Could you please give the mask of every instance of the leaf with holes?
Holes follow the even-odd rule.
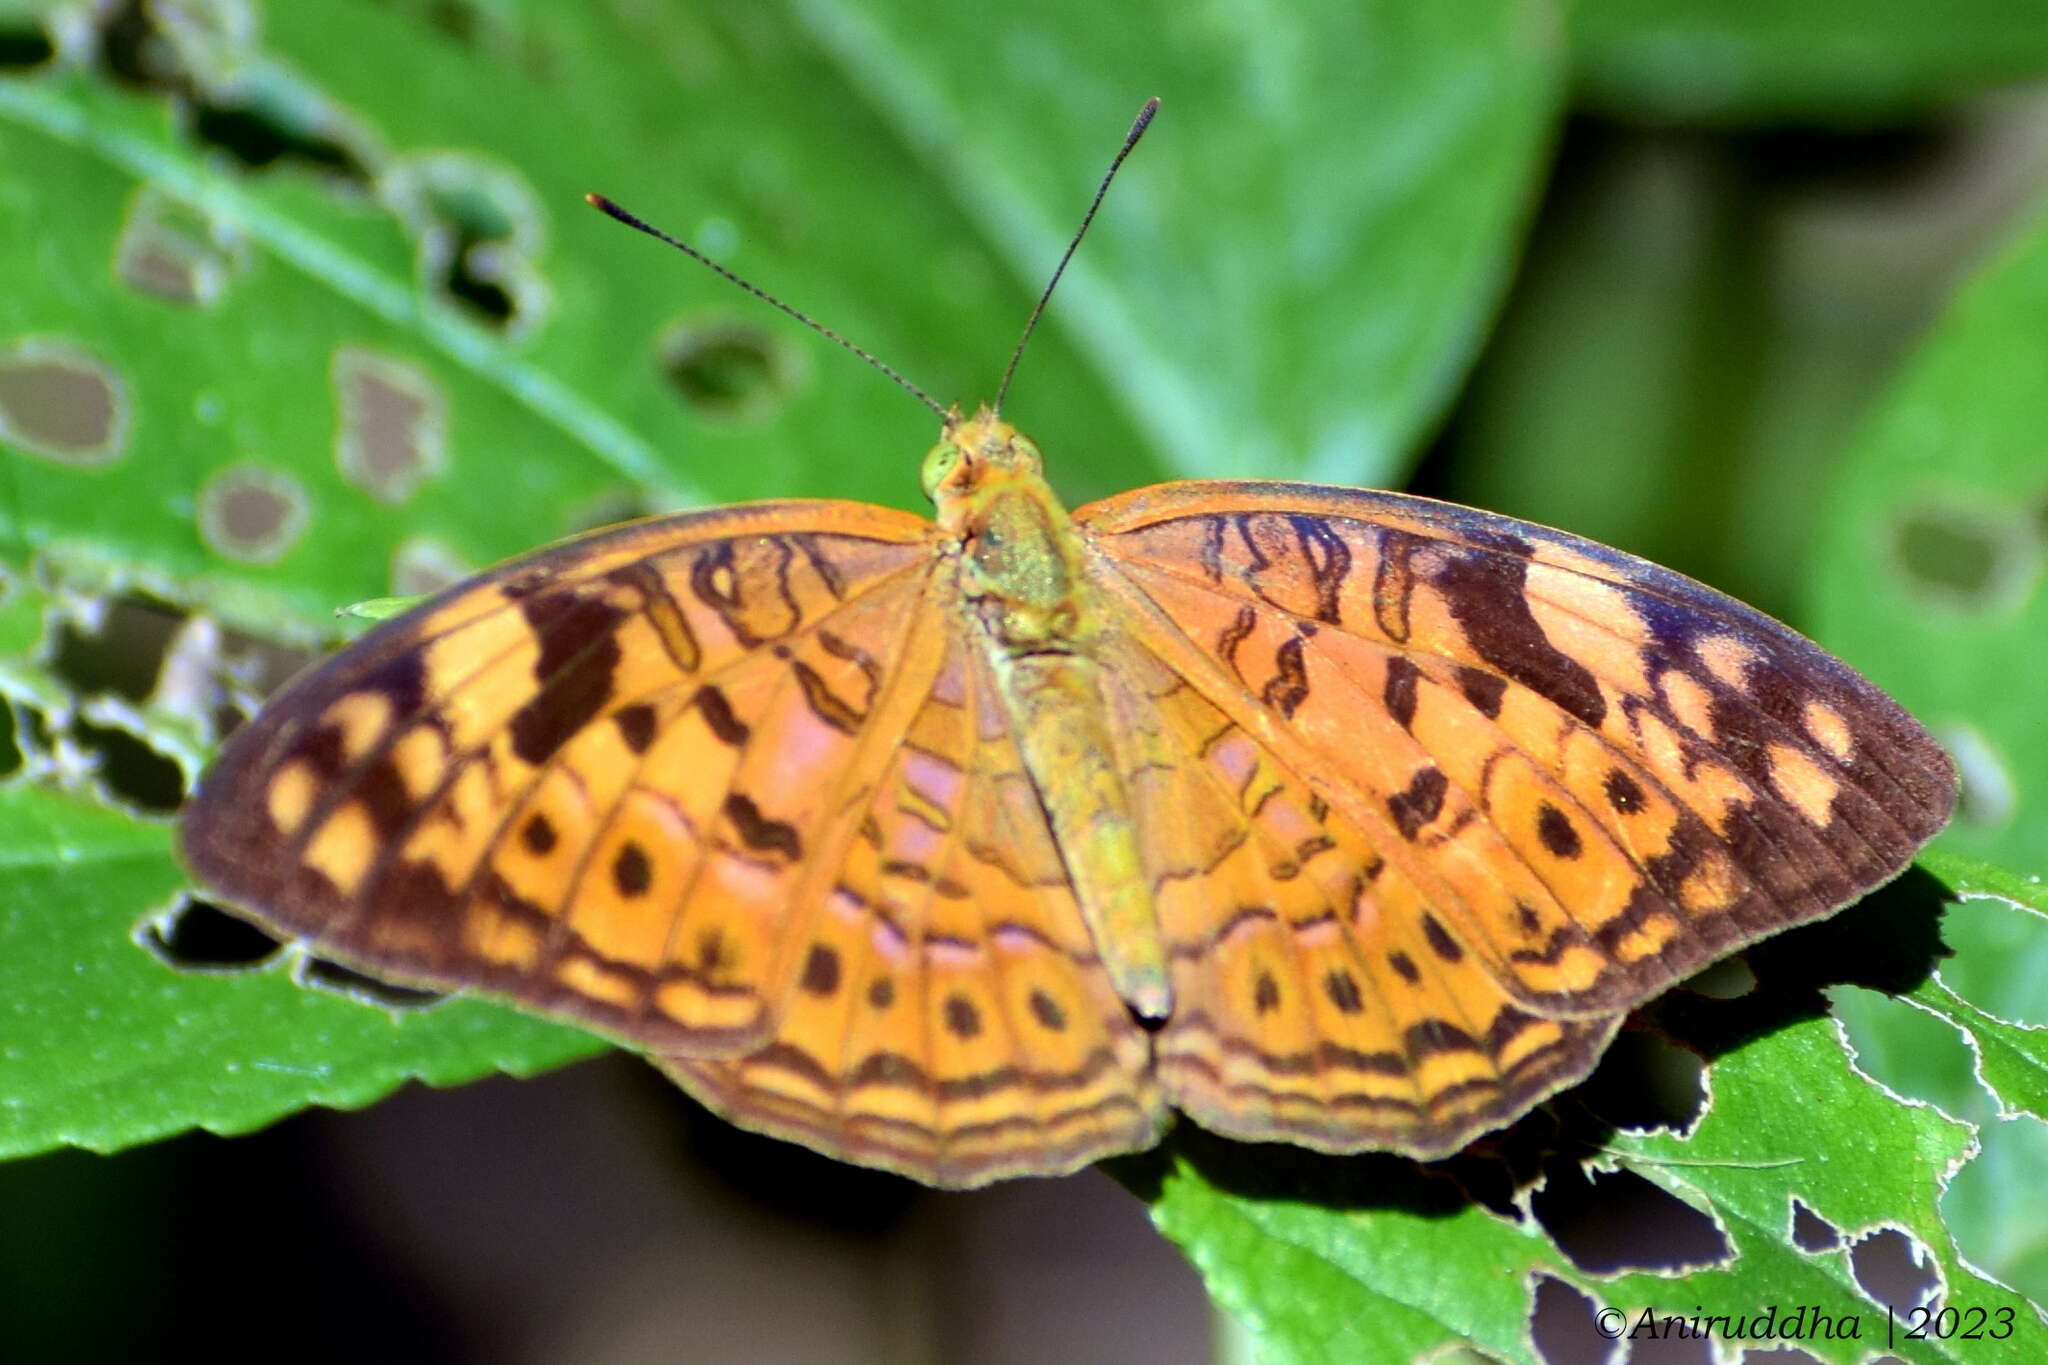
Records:
[[[1397,473],[1443,405],[1503,281],[1558,99],[1562,58],[1550,5],[1464,0],[1416,23],[1401,4],[1323,4],[1236,32],[1152,4],[1150,23],[1182,33],[1170,47],[1133,41],[1147,15],[1073,9],[1052,48],[1021,15],[951,31],[914,7],[792,3],[782,25],[699,5],[617,14],[599,7],[495,5],[454,41],[403,6],[261,6],[247,30],[178,6],[116,7],[68,30],[10,9],[0,32],[0,259],[13,286],[0,297],[0,548],[13,572],[59,583],[62,620],[25,614],[16,662],[63,721],[46,746],[131,808],[161,814],[166,773],[190,775],[219,727],[303,659],[262,647],[333,638],[337,606],[426,587],[573,529],[654,505],[796,493],[911,500],[905,457],[930,439],[927,416],[832,348],[583,208],[585,189],[619,194],[950,396],[984,394],[1130,106],[1156,90],[1170,110],[1060,298],[1015,391],[1081,496],[1186,471]],[[76,963],[152,981],[118,1033],[66,1016],[109,1066],[155,1067],[193,1011],[248,1009],[212,1046],[244,1053],[210,1088],[166,1086],[91,1140],[105,1144],[197,1123],[235,1129],[324,1096],[370,1094],[412,1065],[343,1047],[300,1089],[254,1063],[309,1044],[276,1037],[276,970],[180,979],[135,946],[127,928],[166,895],[83,879],[64,886],[106,918],[64,915],[52,925]],[[955,43],[1028,45],[1073,70],[1050,117],[1021,124],[1043,66],[960,68]],[[1264,55],[1287,50],[1342,64],[1345,82],[1263,89]],[[566,1054],[557,1037],[506,1024],[496,1055],[526,1070]],[[22,1151],[84,1129],[29,1105],[14,1143]],[[395,1059],[436,1030],[442,1006],[392,1032]],[[48,962],[0,943],[4,983]],[[362,1010],[363,1038],[393,1027]]]
[[[1688,1135],[1607,1127],[1574,1106],[1640,1092],[1648,1082],[1614,1077],[1556,1105],[1553,1126],[1524,1148],[1511,1133],[1435,1168],[1289,1158],[1183,1134],[1171,1159],[1122,1167],[1125,1181],[1154,1199],[1154,1218],[1198,1263],[1219,1299],[1252,1327],[1265,1360],[1313,1362],[1406,1357],[1461,1341],[1504,1361],[1598,1358],[1602,1323],[1698,1314],[1752,1318],[1774,1305],[1860,1324],[1856,1341],[1802,1332],[1797,1343],[1824,1361],[1857,1361],[1885,1334],[1885,1302],[1906,1310],[1917,1292],[2016,1326],[2004,1342],[1897,1341],[1887,1348],[1904,1360],[2028,1360],[2048,1341],[2038,1307],[1978,1273],[1959,1255],[1936,1206],[1945,1183],[1972,1150],[1971,1130],[1930,1108],[1903,1104],[1854,1070],[1801,963],[1834,954],[1828,943],[1808,943],[1758,964],[1756,985],[1729,1000],[1680,991],[1645,1012],[1644,1024],[1709,1057],[1707,1099]],[[1904,919],[1935,914],[1938,895],[1923,877],[1888,897]],[[1908,1244],[1919,1249],[1931,1271],[1913,1274]],[[1586,1173],[1556,1151],[1590,1156]]]
[[[2048,362],[2038,319],[2048,304],[2048,220],[2038,217],[1964,285],[1840,464],[1826,511],[1811,598],[1818,629],[1919,715],[1955,755],[1964,778],[1957,818],[1931,849],[1932,864],[1964,894],[2038,899],[2038,886],[1976,860],[2037,873],[2048,868],[2048,736],[2033,688],[2013,684],[2048,673],[2048,472],[2041,461],[2039,434],[2048,423],[2048,394],[2032,379]],[[1960,1175],[1945,1205],[1971,1258],[2041,1295],[2048,1294],[2048,1252],[2034,1231],[2048,1221],[2048,1131],[2034,1121],[1996,1122],[1997,1107],[1973,1079],[1970,1052],[1930,1012],[1970,1033],[1989,1077],[2011,1046],[2027,1052],[2028,1038],[1971,1018],[1973,1009],[2000,1018],[2048,1024],[2048,924],[2039,916],[1974,900],[1951,912],[1949,935],[1960,952],[1942,976],[1969,1003],[1950,1007],[1931,986],[1907,1005],[1849,991],[1836,1002],[1867,1069],[1894,1087],[1984,1125],[1985,1154]]]
[[[594,1038],[479,1003],[458,1001],[407,1013],[368,1008],[332,992],[302,989],[276,952],[225,988],[219,977],[172,973],[138,942],[135,907],[169,907],[184,880],[170,853],[168,830],[47,790],[20,784],[0,789],[0,861],[10,870],[0,891],[0,941],[7,944],[8,989],[0,1008],[0,1155],[21,1155],[65,1143],[105,1152],[198,1125],[223,1134],[250,1130],[309,1102],[352,1108],[380,1097],[409,1078],[450,1085],[501,1069],[525,1074],[599,1049]]]

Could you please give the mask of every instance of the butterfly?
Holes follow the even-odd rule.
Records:
[[[292,682],[229,740],[181,818],[181,850],[197,881],[265,927],[392,982],[488,993],[639,1047],[695,1098],[738,1124],[942,1187],[1061,1172],[1155,1143],[1175,1110],[1229,1138],[1437,1158],[1512,1120],[1592,1069],[1627,1011],[1744,944],[1834,911],[1899,872],[1950,815],[1956,771],[1929,733],[1871,683],[1785,626],[1679,574],[1563,532],[1411,495],[1282,482],[1188,480],[1064,510],[1028,437],[986,408],[948,411],[921,473],[936,519],[854,502],[794,500],[709,508],[593,532],[486,571],[381,626]]]

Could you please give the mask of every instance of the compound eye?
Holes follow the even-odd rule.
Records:
[[[960,463],[962,456],[961,448],[949,441],[942,441],[933,447],[924,458],[921,471],[921,483],[926,496],[935,500],[937,490]]]

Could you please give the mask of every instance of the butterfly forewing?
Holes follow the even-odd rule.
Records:
[[[1474,956],[1517,1004],[1537,1014],[1599,1016],[1624,1010],[1736,946],[1828,912],[1895,874],[1946,818],[1956,789],[1952,765],[1931,738],[1880,691],[1791,630],[1684,577],[1559,532],[1404,495],[1257,483],[1186,483],[1143,489],[1076,513],[1133,631],[1344,816],[1410,888],[1441,958]]]
[[[796,969],[786,924],[804,881],[807,845],[829,821],[834,779],[853,769],[869,728],[930,579],[929,525],[911,516],[850,504],[797,503],[726,509],[641,523],[565,543],[462,584],[300,677],[234,736],[182,820],[183,852],[200,881],[270,926],[343,960],[404,982],[489,989],[644,1043],[734,1051],[763,1037]]]

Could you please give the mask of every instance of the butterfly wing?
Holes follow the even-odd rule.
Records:
[[[1933,740],[1881,692],[1789,629],[1684,577],[1565,534],[1404,495],[1262,483],[1184,483],[1139,490],[1078,511],[1129,658],[1107,671],[1153,698],[1115,703],[1130,715],[1153,709],[1167,732],[1123,757],[1138,799],[1176,972],[1177,1012],[1158,1044],[1167,1094],[1207,1127],[1339,1148],[1383,1145],[1425,1156],[1449,1150],[1588,1071],[1621,1013],[1723,954],[1773,931],[1824,915],[1896,873],[1948,816],[1954,770]],[[1223,896],[1174,895],[1175,869],[1198,866]]]
[[[726,508],[632,524],[566,542],[458,585],[303,674],[232,738],[182,816],[183,855],[200,881],[271,928],[388,979],[447,988],[480,987],[646,1045],[735,1049],[764,1038],[796,967],[786,925],[809,891],[818,843],[832,837],[834,805],[866,749],[886,750],[885,712],[931,578],[928,524],[910,515],[852,504],[798,502]]]
[[[184,854],[200,880],[268,926],[387,979],[452,988],[478,987],[649,1048],[687,1089],[739,1123],[938,1184],[975,1185],[1006,1174],[1059,1172],[1154,1140],[1166,1112],[1150,1076],[1149,1050],[1100,967],[988,675],[920,518],[849,504],[795,503],[714,510],[598,533],[496,569],[387,624],[294,682],[230,741],[182,819]]]
[[[1170,966],[1175,1011],[1157,1041],[1159,1075],[1174,1102],[1211,1130],[1251,1140],[1286,1140],[1338,1152],[1372,1146],[1438,1156],[1507,1121],[1589,1069],[1613,1032],[1618,1015],[1557,1020],[1518,1007],[1475,955],[1447,951],[1427,901],[1359,826],[1317,793],[1305,767],[1290,764],[1186,680],[1136,630],[1108,648],[1108,700]]]
[[[1151,1071],[1150,1042],[1118,997],[1094,948],[983,652],[971,638],[964,611],[935,612],[932,631],[945,639],[945,657],[856,817],[857,836],[811,929],[807,971],[772,1041],[749,1056],[727,1060],[669,1056],[663,1065],[701,1099],[742,1124],[792,1139],[834,1156],[897,1170],[934,1185],[965,1188],[1012,1175],[1065,1173],[1106,1155],[1152,1146],[1168,1114]]]

